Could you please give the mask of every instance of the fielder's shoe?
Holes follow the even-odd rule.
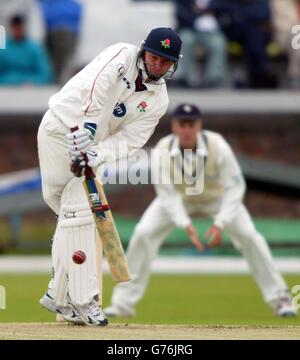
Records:
[[[48,292],[39,300],[40,305],[52,312],[54,312],[61,315],[65,320],[74,324],[76,324],[80,325],[85,324],[85,323],[79,314],[71,305],[67,305],[66,307],[57,306],[54,300]]]
[[[291,296],[290,296],[287,291],[285,294],[281,296],[277,299],[272,301],[271,303],[271,307],[272,307],[275,314],[275,315],[283,317],[293,317],[297,316],[297,309],[293,303],[292,300]]]
[[[103,310],[105,315],[108,317],[121,317],[128,318],[133,317],[135,316],[135,312],[133,309],[125,308],[126,307],[122,308],[114,305],[110,305],[112,306],[107,307]]]
[[[91,300],[93,301],[84,306],[75,306],[73,305],[80,315],[85,324],[86,324],[90,326],[106,326],[108,323],[108,321],[103,312],[103,311],[96,300]]]

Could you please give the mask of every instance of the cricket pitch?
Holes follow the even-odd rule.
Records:
[[[215,339],[219,340],[242,339],[279,339],[283,340],[288,339],[300,339],[300,326],[216,326],[194,325],[155,325],[133,324],[118,324],[114,323],[107,326],[98,328],[82,326],[75,326],[66,324],[54,323],[2,323],[0,326],[0,340],[23,339],[43,339],[47,340],[56,339],[71,339],[114,340],[198,340]]]

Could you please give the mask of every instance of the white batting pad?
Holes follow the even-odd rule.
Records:
[[[97,273],[96,254],[96,229],[91,211],[83,188],[82,179],[74,178],[68,183],[63,192],[61,199],[61,205],[58,223],[54,239],[52,254],[53,258],[54,274],[54,284],[53,289],[57,305],[63,306],[65,302],[65,296],[68,293],[74,305],[84,305],[90,302],[95,295],[99,294],[99,286]],[[81,264],[74,263],[72,257],[74,252],[79,250],[83,251],[86,256],[86,260]]]

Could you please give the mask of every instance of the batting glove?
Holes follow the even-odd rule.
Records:
[[[87,129],[83,128],[84,129],[79,129],[73,132],[66,135],[67,144],[68,148],[71,158],[74,158],[84,154],[88,152],[94,145],[94,138],[91,132]]]
[[[90,150],[86,152],[85,156],[82,155],[73,157],[72,155],[71,160],[71,170],[74,174],[76,177],[80,177],[84,175],[86,166],[90,167],[92,168],[97,167],[101,164],[101,160],[97,152],[93,150]]]

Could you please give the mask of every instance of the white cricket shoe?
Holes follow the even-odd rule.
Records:
[[[132,309],[126,308],[122,308],[114,305],[110,305],[112,306],[107,307],[103,310],[105,315],[108,317],[120,317],[127,318],[134,317],[135,315],[135,311]]]
[[[109,323],[102,309],[99,305],[97,301],[93,299],[90,303],[84,306],[73,305],[73,307],[77,310],[85,324],[89,325],[90,326],[105,326]]]
[[[85,323],[79,314],[71,305],[69,305],[65,306],[67,307],[57,306],[54,300],[51,295],[47,292],[39,301],[40,305],[50,311],[58,314],[62,316],[65,320],[74,324],[81,325],[85,324]]]
[[[271,302],[271,307],[272,307],[275,314],[276,315],[282,317],[293,317],[297,316],[297,309],[293,303],[292,300],[291,296],[290,296],[287,291],[285,294],[276,299]]]

